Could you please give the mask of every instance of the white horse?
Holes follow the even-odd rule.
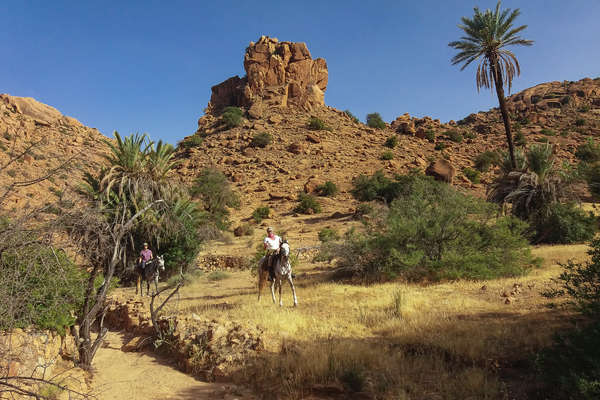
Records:
[[[278,255],[276,255],[273,261],[273,268],[275,277],[270,285],[273,303],[276,303],[275,292],[275,288],[277,287],[279,291],[279,305],[283,307],[282,296],[282,288],[284,279],[289,282],[293,296],[294,306],[295,308],[298,304],[295,288],[292,277],[292,269],[290,261],[290,246],[285,240],[281,245]],[[265,261],[264,257],[259,263],[259,287],[258,300],[260,301],[262,289],[269,273],[268,269],[263,267]]]

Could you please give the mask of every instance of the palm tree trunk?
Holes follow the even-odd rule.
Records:
[[[492,61],[491,66],[493,73],[500,108],[503,120],[508,145],[511,164],[512,169],[515,170],[516,168],[516,162],[514,154],[514,146],[510,123],[510,120],[507,109],[503,86],[503,81],[497,59]]]

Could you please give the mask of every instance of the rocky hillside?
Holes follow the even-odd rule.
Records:
[[[327,106],[323,102],[327,81],[326,61],[319,59],[313,60],[304,43],[279,42],[276,38],[261,37],[257,43],[250,42],[243,60],[248,77],[233,77],[212,88],[212,95],[204,116],[199,119],[197,132],[183,141],[178,154],[183,161],[178,172],[190,182],[203,167],[215,167],[221,170],[237,185],[245,205],[236,215],[240,220],[249,217],[252,210],[260,205],[268,205],[280,215],[291,214],[298,191],[313,192],[317,185],[327,180],[333,181],[341,190],[335,198],[320,198],[325,212],[349,213],[356,205],[349,193],[352,178],[362,173],[370,174],[381,169],[387,174],[404,173],[416,168],[424,171],[433,160],[445,158],[457,169],[454,184],[484,195],[486,185],[492,178],[495,171],[483,172],[480,183],[472,183],[463,173],[465,168],[472,167],[475,157],[485,151],[505,148],[505,134],[498,109],[473,114],[458,122],[443,123],[430,117],[414,118],[407,114],[402,115],[383,129],[374,129],[354,120],[344,112]],[[600,133],[600,80],[584,79],[577,82],[554,82],[542,84],[511,96],[508,101],[519,143],[549,142],[556,144],[556,152],[561,159],[573,161],[576,146],[587,138]],[[227,106],[241,107],[244,117],[239,126],[227,129],[220,112]],[[273,137],[272,143],[263,148],[253,143],[253,137],[266,132]],[[323,129],[310,129],[309,122],[313,116],[324,123]],[[392,150],[383,144],[392,136],[397,144]]]
[[[18,188],[3,206],[17,213],[55,201],[65,188],[79,183],[84,172],[97,169],[102,161],[102,155],[108,147],[102,140],[106,139],[98,130],[84,126],[75,119],[61,114],[58,110],[33,99],[0,94],[0,190],[17,182],[28,181],[44,177],[59,169],[54,175],[38,184]],[[25,154],[9,164],[10,159],[25,152]]]

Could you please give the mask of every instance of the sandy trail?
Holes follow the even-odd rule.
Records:
[[[142,400],[159,399],[163,400],[176,399],[241,399],[245,397],[233,395],[233,388],[219,384],[202,382],[175,369],[168,360],[159,358],[153,354],[124,352],[120,350],[123,343],[124,336],[116,332],[109,332],[106,339],[105,346],[98,350],[93,363],[95,372],[93,383],[93,388],[99,400]]]

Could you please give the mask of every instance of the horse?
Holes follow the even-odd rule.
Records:
[[[295,308],[298,304],[295,288],[292,277],[292,267],[289,259],[290,255],[290,247],[286,240],[280,246],[279,252],[275,257],[273,261],[273,266],[275,278],[270,285],[273,303],[276,303],[275,294],[275,288],[277,287],[279,291],[279,302],[280,308],[283,304],[282,299],[282,288],[284,279],[289,282],[293,296],[294,306]],[[262,289],[269,273],[268,268],[266,268],[266,257],[263,257],[259,263],[258,301],[260,301]]]
[[[143,290],[142,279],[146,280],[147,286],[147,296],[150,296],[150,281],[154,281],[155,285],[156,293],[158,293],[158,288],[159,272],[165,270],[165,264],[163,256],[158,256],[146,262],[144,270],[139,265],[136,269],[137,273],[136,296],[138,293],[138,288],[143,297]]]

